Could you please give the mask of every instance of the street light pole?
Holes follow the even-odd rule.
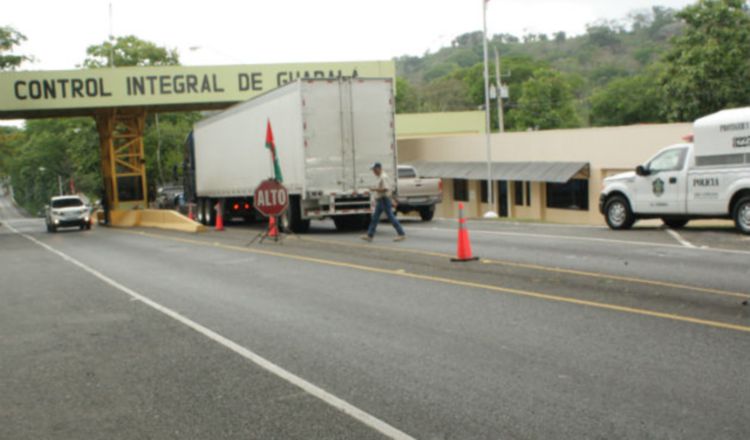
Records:
[[[488,58],[487,20],[487,4],[489,0],[482,0],[483,4],[483,44],[484,66],[484,83],[485,105],[486,148],[487,164],[487,189],[489,210],[484,215],[485,218],[496,218],[497,214],[494,209],[495,206],[493,193],[492,170],[491,137],[490,112],[489,81]]]

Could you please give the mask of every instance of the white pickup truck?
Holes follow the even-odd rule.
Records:
[[[637,167],[635,171],[616,175],[604,180],[604,188],[600,197],[600,209],[611,229],[629,229],[638,219],[661,218],[666,225],[673,228],[684,227],[691,219],[716,218],[733,219],[738,230],[745,234],[750,234],[750,107],[737,109],[725,110],[696,120],[694,126],[693,143],[678,144],[663,149],[645,164]]]
[[[403,213],[417,211],[423,221],[429,221],[433,218],[436,204],[442,202],[442,180],[437,178],[422,178],[414,167],[406,165],[400,165],[397,167],[398,173],[398,185],[395,197],[397,204],[396,211]]]

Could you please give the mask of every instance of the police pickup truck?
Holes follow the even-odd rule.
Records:
[[[722,111],[696,120],[691,143],[678,144],[663,149],[645,164],[637,167],[635,171],[615,175],[604,180],[604,188],[600,197],[600,210],[611,229],[629,229],[638,219],[659,218],[670,228],[682,228],[692,219],[719,218],[733,219],[738,230],[745,234],[750,234],[750,107]]]

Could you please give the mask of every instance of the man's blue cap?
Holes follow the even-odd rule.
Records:
[[[382,164],[380,162],[376,162],[372,164],[370,168],[372,170],[377,168],[381,168],[382,170]]]

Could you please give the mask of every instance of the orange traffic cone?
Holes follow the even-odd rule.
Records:
[[[478,258],[473,256],[470,242],[468,230],[466,227],[466,221],[464,217],[464,207],[463,203],[459,203],[459,226],[458,233],[457,254],[457,258],[450,259],[453,262],[465,262],[478,260]]]
[[[268,237],[276,239],[278,239],[279,235],[276,219],[273,215],[269,219],[269,226]]]
[[[219,202],[215,205],[216,213],[215,230],[218,231],[224,231],[223,214],[222,204],[223,203]]]

